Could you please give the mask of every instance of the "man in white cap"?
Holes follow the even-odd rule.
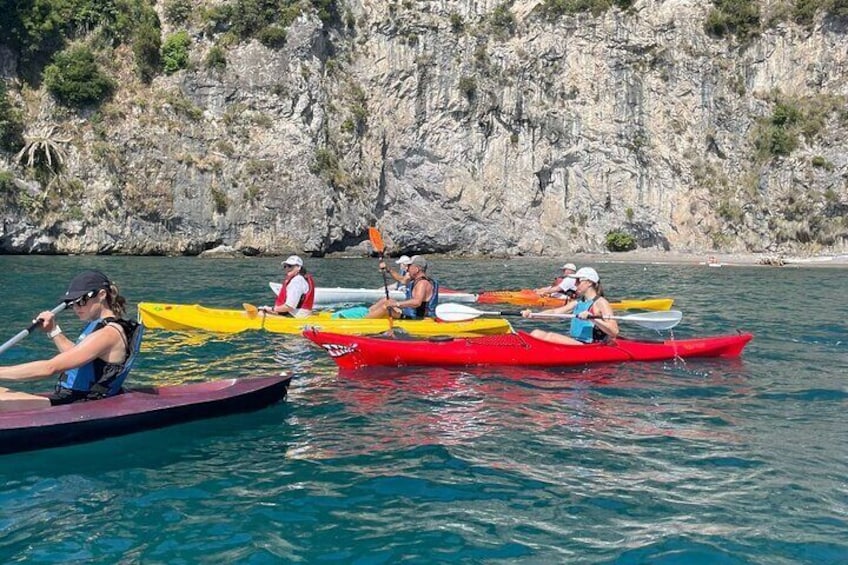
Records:
[[[415,254],[411,259],[408,268],[410,281],[406,288],[406,298],[400,301],[388,298],[382,298],[370,308],[366,318],[384,318],[390,316],[394,318],[417,319],[434,316],[436,307],[438,303],[438,281],[427,276],[428,261],[423,257]]]
[[[540,330],[532,330],[531,336],[552,343],[570,345],[577,345],[612,339],[618,336],[619,332],[617,321],[613,318],[613,311],[609,302],[604,298],[599,275],[596,270],[590,267],[583,267],[574,274],[578,299],[571,301],[560,307],[543,311],[542,313],[563,314],[573,313],[569,335],[562,334]],[[525,317],[531,317],[531,310],[524,310],[521,314]]]
[[[315,284],[312,276],[308,274],[303,264],[303,260],[298,255],[291,255],[282,264],[286,272],[286,276],[282,283],[282,287],[273,307],[263,306],[258,309],[267,313],[279,315],[287,315],[299,318],[309,316],[312,312],[315,294]]]
[[[549,286],[534,289],[534,292],[542,296],[550,296],[556,298],[563,298],[568,300],[574,297],[576,290],[574,274],[578,269],[574,264],[569,262],[563,265],[562,270],[562,275],[556,278],[554,282]]]
[[[396,282],[395,289],[400,290],[405,289],[409,281],[408,266],[413,260],[407,255],[400,255],[402,256],[395,261],[395,264],[399,265],[399,271],[394,271],[390,268],[388,268],[385,262],[381,261],[379,264],[380,271],[386,271]]]

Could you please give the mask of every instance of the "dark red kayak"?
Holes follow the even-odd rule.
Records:
[[[256,410],[268,406],[285,398],[291,376],[274,376],[223,380],[181,385],[132,389],[118,395],[104,399],[39,409],[0,413],[0,453],[17,452],[84,442],[151,429],[188,421]]]
[[[409,340],[388,338],[344,335],[308,330],[303,335],[326,350],[341,368],[356,369],[368,366],[440,366],[505,365],[551,367],[607,362],[653,361],[695,357],[738,357],[745,346],[753,337],[750,333],[692,339],[653,341],[635,341],[620,338],[612,342],[581,345],[559,345],[539,340],[524,332],[468,338],[456,338],[429,340]]]

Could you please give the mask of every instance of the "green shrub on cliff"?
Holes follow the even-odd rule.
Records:
[[[637,246],[635,238],[632,235],[625,232],[617,231],[612,231],[607,234],[605,243],[608,250],[614,252],[618,252],[634,250]]]
[[[12,104],[9,98],[6,85],[4,81],[0,80],[0,151],[6,151],[10,152],[19,149],[23,142],[23,126],[20,113]]]
[[[162,46],[161,53],[163,68],[166,74],[172,74],[177,71],[187,67],[189,58],[188,50],[191,40],[187,31],[183,30],[168,36]]]
[[[809,141],[814,140],[825,127],[827,120],[832,114],[841,110],[846,104],[846,97],[822,95],[797,98],[784,96],[777,92],[774,96],[774,108],[771,115],[760,119],[753,133],[756,156],[759,161],[765,161],[774,157],[790,155],[799,144],[801,136]]]
[[[632,6],[635,0],[545,0],[541,7],[541,13],[553,21],[561,16],[585,13],[590,13],[595,16],[603,14],[614,6],[622,10],[627,10]]]
[[[15,2],[7,0],[0,4],[3,22],[0,26],[0,44],[7,44],[20,55],[19,67],[23,77],[28,81],[37,82],[44,66],[51,62],[55,54],[65,48],[69,42],[85,38],[97,39],[89,43],[110,46],[135,41],[138,27],[155,20],[158,27],[158,17],[154,9],[155,0],[34,0]]]
[[[44,75],[44,82],[48,89],[63,104],[80,107],[101,102],[110,94],[114,87],[113,81],[100,69],[95,60],[93,52],[85,45],[77,45],[56,54],[51,65],[45,68]]]
[[[761,25],[760,16],[760,7],[758,1],[746,0],[713,0],[714,7],[709,11],[704,27],[706,34],[720,38],[731,34],[741,41],[746,41],[759,34]]]
[[[144,83],[150,83],[155,76],[160,72],[161,66],[160,52],[161,48],[161,32],[158,18],[155,13],[146,15],[134,32],[133,45],[133,52],[139,77]]]
[[[169,23],[179,25],[184,24],[189,18],[193,10],[191,0],[166,0],[164,7],[164,13],[165,17]]]
[[[848,0],[830,0],[826,9],[828,14],[828,15],[839,18],[848,18]]]

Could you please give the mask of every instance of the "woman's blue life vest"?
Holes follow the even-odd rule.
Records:
[[[570,336],[575,339],[584,343],[592,343],[594,340],[594,323],[590,320],[583,320],[578,318],[577,315],[590,309],[594,302],[594,299],[588,300],[581,298],[575,305],[572,311],[573,317],[571,321],[570,332]]]
[[[93,321],[87,325],[79,336],[76,342],[78,344],[90,334],[103,328],[110,323],[118,323],[124,333],[127,345],[127,355],[124,363],[109,363],[97,358],[82,366],[67,370],[59,379],[56,387],[79,392],[87,392],[89,399],[109,397],[121,392],[123,384],[137,358],[145,326],[137,322],[109,317]]]
[[[436,308],[438,304],[438,298],[439,284],[437,280],[425,276],[409,282],[406,288],[406,299],[412,299],[414,285],[421,280],[427,280],[431,282],[433,286],[433,293],[429,301],[420,305],[416,308],[406,307],[402,308],[402,317],[406,319],[420,319],[426,317],[434,317]]]

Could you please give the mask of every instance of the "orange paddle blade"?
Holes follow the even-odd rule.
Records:
[[[376,253],[381,254],[383,253],[385,247],[383,242],[382,237],[378,229],[372,226],[373,227],[369,227],[369,239]]]

